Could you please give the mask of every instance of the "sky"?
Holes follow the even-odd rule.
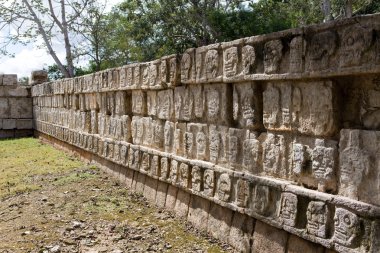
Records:
[[[40,70],[50,65],[54,64],[53,58],[47,53],[45,49],[38,48],[38,44],[41,42],[37,40],[37,42],[27,46],[17,45],[13,46],[10,49],[15,56],[11,58],[0,55],[0,74],[17,74],[18,78],[25,77],[29,77],[32,71],[36,70]],[[64,61],[65,54],[63,45],[56,48],[56,51],[59,58]],[[107,9],[110,10],[112,6],[113,6],[123,1],[121,0],[107,0]]]

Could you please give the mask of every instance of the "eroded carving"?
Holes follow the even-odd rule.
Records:
[[[329,213],[327,205],[323,202],[315,201],[311,201],[308,206],[307,211],[307,224],[306,229],[309,234],[322,238],[326,238],[327,236],[328,221]]]
[[[281,59],[282,59],[282,54],[283,46],[281,40],[274,40],[266,43],[265,42],[264,51],[264,67],[265,73],[270,74],[276,73],[279,71]]]

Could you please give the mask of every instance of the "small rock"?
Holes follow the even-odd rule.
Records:
[[[56,246],[53,246],[50,250],[51,253],[59,253],[60,251],[60,246],[58,245],[54,245]]]
[[[142,235],[135,235],[130,239],[135,240],[141,240],[142,239]]]
[[[24,231],[24,233],[23,231],[21,235],[23,236],[32,234],[31,233],[31,231]]]

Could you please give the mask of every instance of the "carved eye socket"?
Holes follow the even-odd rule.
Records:
[[[348,225],[351,225],[351,220],[349,216],[347,215],[346,214],[343,218],[344,222]]]

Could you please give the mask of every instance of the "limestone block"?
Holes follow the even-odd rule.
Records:
[[[0,98],[0,118],[9,118],[10,116],[10,107],[9,102],[7,98]]]
[[[174,139],[175,123],[168,121],[166,121],[164,127],[164,151],[170,153],[172,152],[173,147],[174,143]]]
[[[147,91],[147,114],[150,116],[156,116],[157,114],[157,92],[155,91]]]
[[[141,157],[140,151],[136,149],[130,148],[128,154],[128,167],[131,169],[135,170],[139,170],[140,167]]]
[[[159,119],[171,120],[173,118],[174,114],[174,104],[173,91],[168,89],[169,90],[158,91],[157,94],[157,115]]]
[[[302,36],[295,36],[291,41],[289,45],[290,48],[289,53],[289,72],[292,73],[301,73],[305,70],[304,69],[305,45],[306,44]]]
[[[250,83],[245,83],[243,84],[235,84],[233,92],[233,118],[235,122],[237,122],[239,127],[242,128],[257,129],[261,127],[262,123],[261,112],[262,108],[261,107],[262,101],[261,92],[258,92],[257,85]]]
[[[48,80],[48,76],[46,71],[42,70],[36,70],[38,71],[33,71],[31,72],[30,83],[32,85],[34,85],[46,82]]]
[[[205,124],[196,124],[190,123],[188,124],[187,125],[187,130],[184,136],[186,156],[190,158],[201,160],[207,160],[208,158],[208,132],[207,125]]]
[[[164,140],[164,129],[165,131],[164,121],[162,120],[153,120],[151,125],[153,134],[152,138],[152,142],[149,144],[157,149],[161,149],[163,148]]]
[[[182,218],[186,218],[188,214],[189,208],[190,198],[190,194],[184,191],[180,190],[178,190],[176,201],[174,208],[174,211],[178,217]]]
[[[184,86],[180,86],[175,88],[174,93],[174,102],[175,116],[176,120],[181,120],[190,121],[190,120],[195,118],[194,111],[194,100],[193,93],[189,90],[191,89]]]
[[[208,222],[207,231],[210,234],[214,237],[222,241],[228,241],[232,219],[233,213],[232,211],[226,208],[220,206],[216,204],[211,204],[210,211],[208,218]]]
[[[237,250],[240,252],[249,252],[250,250],[250,240],[252,236],[255,220],[249,216],[234,212],[230,231],[228,242],[231,245]]]
[[[142,144],[146,146],[153,146],[153,135],[154,131],[153,126],[153,122],[152,118],[148,117],[145,117],[141,118],[143,129]]]
[[[286,253],[286,246],[288,238],[288,233],[282,230],[277,229],[258,220],[255,225],[255,229],[253,234],[253,238],[252,253],[257,252]]]
[[[164,182],[160,181],[158,181],[156,196],[156,200],[155,202],[157,206],[162,208],[165,207],[166,197],[168,188],[168,184]]]
[[[318,201],[311,201],[308,205],[307,211],[306,216],[307,214],[307,223],[306,230],[308,234],[318,237],[323,238],[327,238],[330,229],[329,227],[330,223],[331,225],[330,212],[326,204],[326,203]]]
[[[336,177],[338,169],[338,144],[336,141],[303,137],[296,137],[292,145],[292,173],[297,181],[308,187],[316,188],[320,191],[336,192],[337,187]]]
[[[192,195],[190,200],[188,216],[187,219],[193,226],[202,231],[207,231],[208,215],[209,211],[211,202],[206,199],[199,197],[195,195]]]
[[[33,129],[33,120],[31,119],[17,119],[16,122],[16,128],[19,129]]]
[[[240,129],[230,128],[229,127],[228,138],[228,164],[231,169],[241,171],[242,169],[243,155],[243,144],[244,140],[250,138],[246,136],[249,135],[249,131]]]
[[[327,69],[330,65],[330,61],[332,61],[332,58],[337,49],[338,44],[338,39],[336,33],[332,31],[323,31],[325,32],[318,33],[313,35],[310,41],[307,41],[306,56],[306,71],[319,71]]]
[[[363,62],[369,62],[368,56],[366,54],[372,42],[372,30],[367,28],[360,25],[354,25],[341,30],[340,33],[340,39],[341,43],[342,43],[338,49],[339,59],[339,67],[349,67],[361,65]]]
[[[215,188],[216,182],[215,184],[216,179],[215,178],[215,174],[213,170],[211,169],[206,169],[203,174],[203,194],[208,197],[212,197],[214,196]]]
[[[276,214],[279,207],[280,199],[280,195],[279,191],[274,188],[267,186],[268,185],[256,184],[252,190],[252,197],[250,201],[250,208],[255,212],[261,215],[266,216],[268,217],[273,216]]]
[[[231,197],[232,184],[231,179],[232,178],[228,173],[224,173],[220,175],[219,174],[217,185],[216,193],[216,197],[220,200],[228,203]]]
[[[166,58],[167,65],[168,63],[169,82],[167,85],[169,87],[173,87],[178,86],[181,80],[181,77],[180,62],[177,56],[175,55],[172,56],[169,56],[167,60]]]
[[[151,174],[154,178],[158,178],[160,175],[160,156],[154,155],[153,155],[151,159],[151,163],[150,176]]]
[[[283,55],[282,51],[284,46],[283,45],[281,41],[282,40],[271,40],[273,41],[266,42],[264,46],[264,70],[266,74],[272,74],[280,72],[280,66],[283,56]]]
[[[340,163],[339,194],[350,198],[377,205],[380,205],[380,132],[377,131],[354,130],[346,129],[341,130],[339,148],[340,146],[340,153],[339,157]]]
[[[3,75],[2,76],[2,85],[6,86],[17,85],[17,75],[15,74],[5,74]]]
[[[235,193],[235,203],[237,206],[246,208],[247,207],[250,205],[249,200],[252,186],[251,188],[251,186],[250,182],[244,179],[239,179],[236,181],[235,188],[236,186]]]
[[[11,97],[27,97],[29,94],[29,89],[25,87],[19,86],[14,87],[16,88],[8,89],[7,91],[7,95]],[[9,88],[7,87],[0,87],[3,88]]]
[[[0,139],[5,138],[14,138],[15,136],[15,131],[13,130],[6,129],[8,130],[6,130],[0,129]]]
[[[134,174],[134,182],[132,184],[132,189],[133,189],[138,193],[142,194],[144,193],[145,183],[147,176],[145,174],[139,173],[138,172]]]
[[[186,144],[185,146],[186,140],[185,142],[186,124],[184,123],[175,123],[175,126],[173,140],[173,153],[174,153],[178,155],[184,155],[186,150],[185,151]]]
[[[289,237],[288,244],[288,253],[303,253],[307,252],[314,253],[324,253],[325,248],[319,245],[318,245],[294,235],[290,235]]]
[[[187,49],[182,56],[180,65],[181,79],[181,83],[194,83],[196,79],[195,72],[196,68],[195,65],[195,49],[191,48],[193,49]]]
[[[132,117],[131,126],[131,131],[132,139],[134,144],[143,144],[144,136],[144,122],[143,117],[135,116]]]
[[[145,198],[149,201],[153,203],[156,201],[156,193],[157,185],[158,181],[155,179],[150,177],[146,177],[144,189],[144,193],[143,194]]]
[[[337,126],[337,119],[336,114],[337,110],[336,97],[332,81],[324,82],[311,82],[303,85],[286,83],[279,84],[271,83],[267,84],[266,88],[263,94],[263,122],[265,127],[270,130],[293,131],[297,131],[303,134],[322,136],[327,136],[332,135],[336,132]]]
[[[146,152],[142,152],[141,160],[140,171],[141,173],[148,174],[150,172],[151,156]]]
[[[2,122],[3,126],[3,129],[7,130],[10,129],[15,129],[16,127],[16,120],[14,119],[4,119],[2,120],[3,124]]]
[[[334,242],[340,245],[350,248],[357,248],[360,244],[361,238],[364,232],[362,228],[363,226],[358,216],[350,211],[342,208],[338,208],[335,210],[334,221],[334,233],[333,238]]]
[[[170,162],[168,158],[166,157],[162,157],[160,161],[160,177],[159,175],[160,180],[167,181],[169,176],[170,168]]]
[[[263,175],[269,175],[282,178],[288,178],[291,174],[289,161],[289,157],[291,153],[290,148],[290,137],[286,135],[277,134],[271,133],[262,133],[259,138],[263,140],[262,145]]]
[[[178,170],[178,185],[181,187],[186,189],[187,188],[190,186],[190,169],[188,164],[184,163],[180,163]]]
[[[210,45],[203,47],[197,48],[195,53],[195,57],[196,63],[195,62],[196,72],[196,83],[213,82],[219,82],[222,80],[223,72],[223,56],[221,51],[220,44],[213,44],[215,45]]]
[[[190,182],[191,184],[190,186],[192,190],[199,193],[202,189],[202,181],[203,177],[201,168],[197,166],[193,166],[191,170],[191,178]]]
[[[215,125],[210,125],[209,128],[208,140],[209,142],[209,160],[214,163],[217,164],[227,164],[228,160],[228,146],[228,135],[229,131],[228,127],[221,126]]]
[[[204,89],[206,101],[206,118],[209,123],[229,124],[231,116],[230,112],[232,107],[231,100],[229,96],[232,92],[228,88],[227,84],[214,84],[210,85],[204,85]]]
[[[259,137],[258,138],[256,133],[249,133],[247,132],[244,140],[242,143],[242,170],[252,174],[258,174],[262,172],[262,147],[260,141],[261,141]]]
[[[165,204],[165,208],[171,210],[172,210],[176,207],[175,206],[178,190],[178,188],[174,186],[170,185],[169,186],[167,192]]]
[[[124,115],[131,112],[131,103],[130,105],[131,100],[130,97],[128,97],[126,92],[122,91],[119,91],[115,93],[115,114],[118,115]]]
[[[11,98],[9,99],[10,111],[10,117],[13,118],[31,118],[33,117],[32,106],[32,100],[29,98]]]
[[[147,110],[146,93],[142,91],[132,91],[132,113],[135,115],[145,115]]]
[[[123,88],[127,87],[127,72],[128,66],[126,65],[119,68],[119,87]]]
[[[241,58],[240,49],[241,45],[240,44],[244,41],[242,40],[237,40],[235,41],[222,43],[223,53],[223,79],[225,83],[228,80],[232,79],[242,73],[241,72],[242,65],[241,62]]]
[[[296,221],[298,209],[298,200],[297,195],[291,193],[285,192],[281,194],[281,205],[280,209],[279,216],[282,221],[283,224],[287,226],[295,227],[296,225]]]
[[[178,181],[179,173],[179,162],[175,160],[171,160],[170,164],[170,168],[168,180],[171,184],[176,185]]]

